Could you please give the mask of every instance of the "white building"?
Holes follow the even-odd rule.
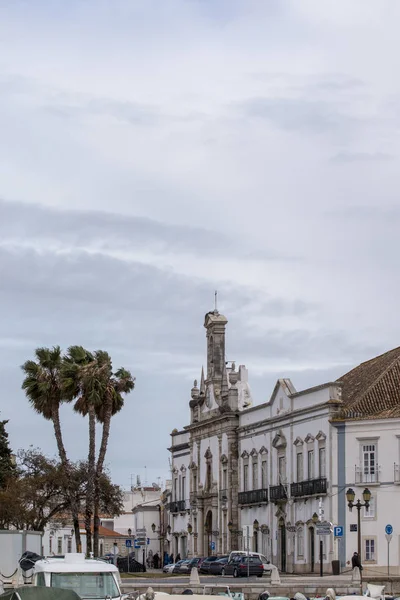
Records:
[[[384,526],[390,522],[395,532],[391,543],[392,565],[399,565],[400,525],[397,521],[395,509],[400,480],[400,398],[399,373],[400,349],[394,350],[361,365],[335,382],[330,382],[307,390],[297,391],[289,379],[278,380],[269,402],[253,407],[246,368],[225,363],[225,317],[216,311],[206,314],[205,323],[207,342],[207,377],[202,373],[199,388],[196,381],[191,391],[190,424],[182,430],[173,432],[170,450],[172,457],[172,495],[169,505],[170,548],[183,556],[224,553],[244,545],[243,528],[249,527],[252,549],[264,552],[283,572],[311,572],[317,570],[321,539],[325,572],[331,570],[332,560],[339,559],[343,568],[359,545],[356,531],[357,509],[348,510],[345,491],[351,486],[360,498],[366,484],[372,493],[370,509],[361,513],[361,555],[364,566],[386,568],[387,552]],[[343,538],[335,539],[333,535],[318,536],[316,520],[325,520],[343,528]]]

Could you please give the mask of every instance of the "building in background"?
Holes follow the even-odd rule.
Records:
[[[361,499],[364,488],[368,485],[372,495],[371,505],[361,515],[362,542],[361,553],[365,567],[386,568],[385,521],[392,521],[396,542],[392,544],[393,572],[398,572],[400,520],[395,512],[400,482],[400,349],[396,349],[361,365],[335,382],[330,382],[298,392],[289,378],[278,380],[269,401],[253,407],[246,367],[225,362],[225,331],[227,319],[216,310],[205,316],[207,348],[207,373],[201,372],[200,384],[194,382],[189,403],[190,423],[180,431],[174,430],[171,435],[172,487],[166,507],[169,512],[168,542],[172,552],[186,556],[225,553],[249,545],[252,550],[262,552],[284,572],[313,572],[318,568],[321,540],[325,573],[330,571],[333,560],[339,559],[343,568],[357,549],[357,508],[350,512],[347,506],[346,490],[353,485]],[[342,527],[343,536],[319,535],[321,519]]]

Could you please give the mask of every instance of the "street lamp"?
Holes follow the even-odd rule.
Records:
[[[368,508],[370,503],[371,497],[371,493],[369,489],[365,488],[362,494],[364,502],[365,503],[361,503],[359,498],[356,503],[354,502],[355,498],[355,493],[353,489],[349,488],[346,493],[346,497],[348,505],[350,512],[352,512],[352,508],[356,506],[357,512],[357,523],[358,545],[358,555],[361,562],[361,521],[360,512],[362,507]]]
[[[239,536],[243,535],[243,534],[242,530],[234,530],[233,527],[233,523],[234,522],[230,521],[228,523],[228,529],[231,535],[235,536]]]
[[[188,522],[187,526],[187,530],[189,534],[192,534],[193,528],[190,522],[189,524]]]
[[[131,537],[132,532],[131,528],[128,528],[128,536]]]
[[[317,513],[315,511],[314,514],[312,516],[312,520],[314,523],[315,524],[319,521],[319,517]]]
[[[156,527],[155,523],[152,523],[151,528],[153,532],[154,533],[156,529]]]
[[[254,519],[253,525],[253,529],[256,533],[259,529],[259,523],[257,519],[255,521]]]

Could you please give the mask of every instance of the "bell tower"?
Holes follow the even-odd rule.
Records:
[[[206,335],[207,341],[207,381],[212,382],[220,387],[225,369],[225,328],[228,320],[215,309],[215,310],[206,314],[204,325],[207,331]]]

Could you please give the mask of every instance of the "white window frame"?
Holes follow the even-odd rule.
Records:
[[[247,460],[243,465],[243,490],[244,492],[248,491],[248,465],[249,467],[248,462]]]
[[[310,480],[314,479],[315,475],[315,455],[314,448],[311,448],[307,450],[307,479]]]
[[[319,478],[326,478],[326,447],[321,445],[318,449],[318,462]]]
[[[300,452],[297,452],[296,457],[296,480],[298,483],[303,481],[304,479],[304,454],[302,449]]]
[[[258,489],[258,461],[253,458],[252,463],[252,489],[254,490]]]
[[[378,483],[378,447],[376,439],[370,441],[366,440],[361,442],[361,448],[360,446],[361,456],[361,483]],[[373,460],[370,459],[373,455]]]
[[[262,461],[261,462],[261,485],[262,489],[266,489],[268,486],[268,462],[266,457],[263,457]]]
[[[377,550],[376,536],[371,536],[369,537],[365,537],[363,542],[364,550],[364,561],[367,562],[376,562]]]
[[[284,484],[287,482],[286,467],[286,454],[283,453],[278,455],[278,485],[280,484]]]

